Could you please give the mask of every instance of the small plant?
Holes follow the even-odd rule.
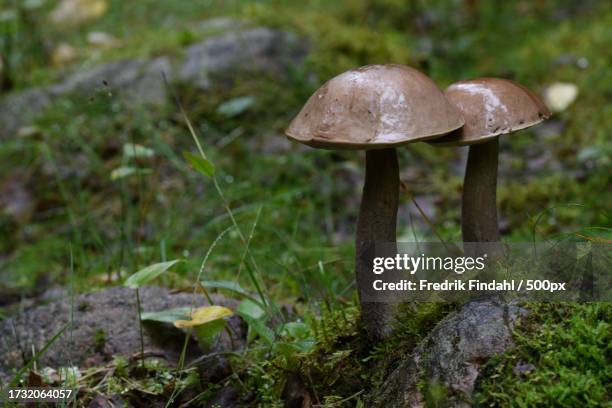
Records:
[[[143,269],[132,275],[124,282],[124,286],[135,290],[137,303],[137,308],[140,333],[141,353],[141,358],[143,369],[144,367],[144,341],[142,321],[142,314],[139,288],[143,285],[153,280],[169,270],[173,266],[182,261],[180,260],[174,260],[172,261],[159,263],[151,265]]]
[[[48,57],[44,44],[44,35],[41,29],[38,12],[44,4],[44,0],[9,0],[0,7],[0,92],[9,91],[16,87],[22,79],[18,75],[32,62],[43,64],[47,63]]]
[[[226,322],[225,318],[231,317],[233,313],[229,308],[218,306],[209,306],[205,307],[200,307],[187,313],[188,319],[180,319],[173,322],[177,328],[184,329],[195,334],[199,342],[200,346],[203,350],[209,350],[213,346],[218,334],[225,330]]]

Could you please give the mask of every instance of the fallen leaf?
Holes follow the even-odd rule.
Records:
[[[74,48],[70,45],[66,43],[60,43],[54,48],[51,56],[51,60],[54,66],[60,67],[65,65],[73,61],[76,56],[76,52]]]
[[[192,312],[188,314],[191,319],[189,320],[176,320],[174,323],[175,327],[180,328],[191,328],[228,317],[232,316],[233,312],[229,308],[213,305],[215,306],[208,306],[196,308]]]
[[[557,82],[549,86],[544,93],[544,100],[547,106],[554,112],[561,112],[565,110],[576,100],[579,91],[577,86],[572,83],[567,83]]]
[[[51,13],[50,17],[52,22],[58,25],[78,25],[100,17],[100,16],[104,15],[108,8],[107,0],[62,0]]]
[[[119,43],[118,39],[111,35],[107,33],[103,32],[89,32],[87,35],[87,42],[91,45],[95,47],[104,49],[111,48],[115,46]]]

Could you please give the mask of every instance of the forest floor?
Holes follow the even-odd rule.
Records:
[[[202,403],[230,384],[252,405],[279,406],[289,373],[300,373],[317,404],[328,407],[362,406],[398,358],[409,353],[455,306],[416,304],[403,316],[397,335],[383,347],[367,349],[359,327],[353,276],[353,235],[363,178],[362,157],[356,152],[333,152],[303,148],[285,141],[283,131],[308,97],[326,79],[358,65],[393,62],[415,66],[444,88],[455,80],[484,76],[509,77],[542,94],[558,81],[576,86],[578,99],[546,123],[502,140],[498,201],[503,239],[511,243],[550,240],[610,240],[612,93],[611,74],[612,6],[606,1],[432,2],[425,7],[419,2],[347,0],[343,2],[251,1],[202,2],[109,1],[103,14],[84,25],[49,24],[53,1],[20,14],[19,27],[4,13],[0,26],[20,39],[12,49],[11,93],[50,86],[101,64],[133,58],[181,57],[189,46],[242,27],[266,27],[294,34],[308,54],[279,75],[274,70],[257,74],[237,70],[230,79],[220,74],[205,91],[189,82],[172,84],[214,170],[214,178],[193,170],[182,152],[199,152],[178,105],[169,97],[168,102],[147,107],[102,86],[83,94],[57,96],[34,122],[0,143],[0,313],[1,319],[9,319],[28,305],[45,303],[50,289],[59,290],[62,297],[114,287],[139,270],[155,263],[181,260],[153,283],[173,290],[192,291],[196,280],[226,282],[225,295],[239,299],[252,292],[266,306],[261,324],[251,322],[251,334],[243,351],[231,357],[231,372],[208,384],[192,370],[179,371],[152,363],[143,374],[129,361],[113,360],[111,380],[90,395],[120,395],[136,404],[144,397],[161,405],[171,397]],[[558,307],[531,304],[532,315],[516,327],[515,348],[489,362],[473,396],[484,407],[499,401],[527,406],[561,400],[567,406],[601,406],[610,403],[610,304],[568,304]],[[400,203],[398,240],[460,242],[460,203],[465,149],[440,149],[421,143],[398,150],[404,188]],[[443,406],[448,394],[442,387],[423,385],[422,390],[431,406]],[[82,389],[94,389],[101,376],[91,374],[102,367],[94,364],[77,379]],[[115,39],[101,46],[91,40],[91,32],[104,32]],[[516,362],[535,367],[517,381]],[[57,52],[61,45],[70,46],[69,57]],[[295,325],[278,325],[279,315]]]

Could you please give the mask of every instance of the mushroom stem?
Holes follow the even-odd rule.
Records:
[[[370,290],[368,283],[371,283],[371,265],[363,261],[365,253],[368,248],[367,243],[396,242],[396,228],[399,194],[399,171],[396,149],[366,150],[366,167],[365,178],[356,234],[356,276],[358,288],[362,290]],[[394,308],[393,304],[381,302],[365,302],[360,298],[362,320],[371,339],[377,341],[385,338],[390,334]]]
[[[469,151],[464,182],[462,205],[462,234],[464,242],[499,242],[500,236],[498,227],[496,201],[499,142],[499,138],[495,137],[489,141],[483,143],[471,145]]]

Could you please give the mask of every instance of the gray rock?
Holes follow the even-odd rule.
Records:
[[[240,395],[234,387],[230,386],[226,386],[215,393],[211,398],[206,404],[206,408],[236,408],[241,406],[240,401]]]
[[[27,173],[22,167],[14,171],[3,179],[0,179],[0,216],[4,215],[10,217],[16,222],[25,223],[29,221],[35,209],[35,201],[31,191],[27,185]]]
[[[87,407],[90,408],[126,408],[131,406],[119,395],[114,395],[108,396],[102,395],[98,395],[90,401]]]
[[[20,128],[30,123],[48,107],[50,103],[50,96],[46,90],[38,88],[34,88],[17,93],[11,94],[0,100],[0,138],[7,137],[15,135]]]
[[[469,406],[475,383],[481,367],[490,357],[502,353],[512,346],[512,332],[518,318],[526,314],[526,310],[516,305],[490,300],[482,300],[468,303],[461,310],[442,320],[413,353],[396,368],[372,397],[372,407],[417,407],[424,406],[425,402],[418,385],[423,379],[430,384],[442,384],[449,393],[448,407]]]
[[[544,150],[537,156],[526,159],[526,163],[528,175],[535,177],[539,175],[543,172],[557,172],[562,170],[562,166],[559,160],[554,157],[553,153],[548,150]]]
[[[37,363],[38,367],[83,366],[93,355],[98,360],[108,360],[117,354],[129,358],[140,353],[140,340],[135,295],[134,290],[119,287],[77,296],[74,302],[74,323],[40,358]],[[40,350],[69,322],[71,311],[70,298],[22,311],[13,317],[0,322],[0,377],[5,376],[12,370],[20,367],[32,356],[32,350]],[[144,346],[146,354],[162,358],[172,365],[178,361],[185,335],[170,324],[145,323],[144,328]],[[142,309],[145,313],[192,305],[193,297],[191,293],[173,293],[160,287],[146,287],[140,289]],[[239,317],[231,317],[228,330],[233,333],[232,340],[225,332],[213,351],[236,349],[243,347],[246,331]],[[237,302],[215,295],[212,300],[217,304],[235,309]],[[201,354],[194,341],[189,348],[188,361]],[[201,296],[196,295],[198,306],[208,304]]]
[[[138,79],[145,65],[145,61],[141,59],[126,60],[108,63],[97,66],[92,69],[83,71],[78,71],[59,84],[49,87],[49,91],[52,95],[57,96],[77,92],[90,93],[98,89],[116,89],[127,86]]]
[[[266,133],[268,134],[263,134],[256,138],[249,138],[244,141],[249,149],[249,150],[263,155],[283,155],[292,152],[308,152],[309,147],[306,146],[300,143],[296,143],[292,142],[284,135],[276,133]]]
[[[438,213],[437,204],[440,200],[440,197],[436,195],[418,195],[413,197],[414,199],[429,221],[434,222]],[[399,212],[403,217],[399,219],[408,219],[409,215],[414,222],[418,222],[421,227],[428,227],[427,223],[419,210],[413,201],[409,200],[400,208]]]
[[[229,33],[222,36],[212,38],[204,42],[190,46],[186,50],[186,58],[179,70],[178,78],[182,81],[187,82],[205,89],[211,85],[211,74],[246,71],[264,71],[278,73],[292,63],[299,62],[305,55],[306,49],[303,43],[296,36],[279,31],[266,28],[255,28],[243,31]]]
[[[566,125],[564,121],[557,119],[551,119],[543,122],[533,127],[533,131],[535,135],[545,140],[552,140],[560,135],[565,131]]]
[[[98,91],[116,93],[131,100],[135,100],[142,104],[148,104],[159,105],[165,103],[167,99],[167,91],[163,79],[164,73],[169,80],[173,79],[174,75],[172,63],[168,57],[160,57],[148,62],[142,59],[125,60],[101,65],[90,70],[77,73],[67,79],[62,83],[49,87],[50,95],[59,96],[77,92],[89,96]]]
[[[90,69],[79,71],[69,76],[62,81],[46,88],[33,89],[9,95],[0,101],[0,139],[14,134],[22,127],[27,125],[45,110],[53,98],[74,93],[80,93],[89,97],[98,92],[113,93],[145,105],[149,104],[158,105],[167,102],[167,91],[162,76],[163,72],[169,81],[178,80],[205,89],[211,85],[217,74],[227,80],[244,71],[253,72],[263,71],[280,75],[292,64],[296,64],[302,61],[307,51],[306,44],[295,35],[267,28],[237,29],[240,25],[229,20],[210,21],[212,28],[234,30],[190,46],[185,49],[183,58],[158,57],[150,61],[142,58],[124,60],[103,64]]]
[[[147,64],[143,69],[142,75],[130,85],[130,92],[133,97],[150,104],[161,105],[167,101],[167,88],[163,80],[165,74],[167,81],[172,81],[175,75],[174,68],[171,61],[168,57],[160,57]]]

